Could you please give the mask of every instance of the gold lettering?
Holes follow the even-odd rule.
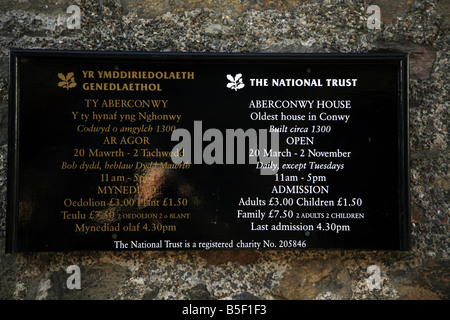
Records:
[[[187,71],[149,71],[125,71],[97,70],[98,78],[103,79],[144,79],[149,80],[153,79],[164,80],[189,80],[194,79],[196,73]],[[84,78],[94,78],[93,71],[83,71]]]
[[[143,144],[150,145],[149,137],[145,136],[144,137],[138,136],[130,136],[128,137],[122,137],[121,141],[120,139],[120,144],[135,145],[141,145]]]
[[[117,144],[116,137],[112,136],[106,136],[104,140],[103,144]]]
[[[141,193],[141,187],[139,186],[118,186],[108,185],[106,186],[98,186],[97,191],[98,194],[137,194]]]

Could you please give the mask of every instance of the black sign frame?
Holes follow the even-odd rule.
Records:
[[[217,63],[238,64],[243,65],[254,62],[256,66],[270,68],[272,63],[276,66],[281,63],[286,65],[307,61],[315,65],[325,62],[332,62],[338,64],[342,62],[363,64],[368,63],[388,62],[397,67],[396,73],[397,89],[397,106],[395,126],[397,146],[395,157],[397,161],[396,167],[397,211],[395,215],[397,220],[398,226],[395,243],[378,245],[375,238],[373,245],[360,247],[355,243],[357,239],[352,239],[353,245],[344,242],[337,246],[326,244],[319,246],[306,247],[306,249],[359,249],[382,250],[408,250],[410,246],[409,185],[409,155],[408,66],[408,55],[403,53],[393,54],[224,54],[202,53],[158,53],[136,52],[91,52],[69,51],[31,50],[14,49],[10,51],[9,113],[8,183],[7,200],[7,233],[6,252],[39,251],[103,250],[131,250],[129,246],[123,248],[101,245],[91,245],[77,246],[77,240],[58,239],[59,245],[43,244],[35,247],[26,240],[24,245],[19,244],[21,236],[19,212],[21,188],[20,180],[22,175],[20,161],[21,157],[20,148],[23,127],[22,118],[22,104],[25,99],[22,95],[22,79],[20,73],[23,69],[22,62],[43,59],[61,62],[67,61],[81,63],[87,60],[91,61],[107,61],[125,64],[131,61],[135,63],[145,63],[149,61],[156,61],[161,64],[168,64],[175,63],[179,66],[189,64],[193,69],[197,65],[206,63],[213,67]],[[167,250],[180,249],[305,249],[302,243],[286,246],[261,246],[257,248],[252,245],[237,247],[235,241],[233,246],[226,246],[224,239],[217,241],[223,245],[204,247],[187,247],[183,244],[189,241],[196,242],[196,239],[187,238],[184,242],[178,241],[182,246],[167,246],[151,248]],[[57,118],[51,121],[57,122],[69,120]],[[148,249],[143,245],[134,249]],[[252,238],[248,238],[247,243],[253,242]],[[380,237],[384,236],[380,229]],[[35,234],[40,234],[38,229]]]

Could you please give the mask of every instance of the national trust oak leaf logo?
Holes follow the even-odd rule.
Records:
[[[69,72],[65,77],[64,74],[60,73],[58,73],[58,76],[61,81],[58,84],[58,86],[64,88],[68,90],[71,88],[72,88],[76,87],[77,83],[75,81],[73,72]]]
[[[245,85],[243,82],[242,75],[243,74],[239,73],[234,77],[230,74],[227,75],[227,79],[230,81],[227,85],[227,87],[236,91],[245,87]]]

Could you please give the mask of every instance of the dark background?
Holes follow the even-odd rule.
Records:
[[[193,121],[203,121],[203,132],[209,128],[226,129],[268,128],[272,121],[250,121],[249,114],[254,111],[280,113],[280,109],[248,109],[249,101],[268,99],[351,100],[352,110],[317,109],[307,110],[282,109],[283,113],[313,112],[317,115],[322,111],[332,114],[351,114],[348,124],[331,123],[332,132],[328,134],[303,134],[315,137],[316,144],[309,147],[324,151],[352,151],[351,158],[304,159],[300,161],[344,163],[345,169],[335,174],[328,170],[301,171],[298,176],[306,176],[310,172],[327,177],[331,194],[314,196],[324,199],[363,198],[363,207],[347,212],[365,212],[363,220],[292,220],[293,223],[314,224],[328,222],[351,225],[351,231],[338,233],[314,231],[307,238],[303,232],[250,232],[250,219],[237,219],[237,208],[252,212],[257,208],[237,207],[240,198],[257,197],[268,200],[272,196],[297,198],[311,195],[271,195],[274,176],[264,176],[252,165],[192,165],[191,169],[166,172],[163,197],[185,197],[182,186],[188,186],[190,206],[182,210],[191,213],[191,219],[177,221],[177,231],[162,235],[170,240],[209,241],[280,239],[307,239],[309,248],[403,249],[407,246],[406,164],[405,121],[406,107],[402,102],[404,86],[401,69],[405,56],[287,56],[140,55],[48,54],[18,54],[17,100],[11,99],[11,112],[18,115],[17,140],[12,139],[10,145],[17,145],[18,158],[13,158],[11,169],[18,174],[18,180],[10,182],[9,204],[18,208],[10,221],[9,230],[15,230],[12,247],[18,251],[72,250],[77,249],[112,249],[112,233],[92,233],[87,235],[73,232],[75,221],[60,219],[64,198],[95,198],[100,174],[75,170],[59,170],[62,161],[72,162],[74,148],[103,148],[104,135],[76,134],[75,127],[82,122],[72,120],[71,111],[92,112],[82,107],[84,99],[169,99],[168,107],[163,113],[182,114],[182,123],[176,125],[192,130]],[[163,92],[108,92],[82,91],[82,81],[82,70],[118,70],[195,71],[195,80],[160,80]],[[249,78],[314,78],[342,78],[358,79],[357,88],[250,87]],[[114,235],[116,240],[158,241],[161,237],[159,233],[124,233]],[[57,86],[59,72],[66,74],[74,71],[78,86],[68,91]],[[152,148],[171,150],[175,143],[170,141],[170,135],[151,135]],[[246,87],[238,91],[228,89],[226,75],[242,73]],[[299,207],[294,212],[345,212],[337,208],[315,208]],[[109,108],[110,112],[136,112],[136,108],[128,110]],[[136,159],[110,159],[130,163]],[[314,122],[296,124],[310,127]],[[280,172],[296,176],[296,171]],[[268,212],[271,208],[267,206],[259,209]],[[273,223],[291,221],[275,219]],[[319,120],[316,124],[331,124]],[[280,151],[287,146],[281,142]],[[170,219],[162,224],[173,224]],[[296,147],[288,147],[294,153]],[[121,81],[112,79],[103,82]],[[287,158],[288,163],[296,162]]]

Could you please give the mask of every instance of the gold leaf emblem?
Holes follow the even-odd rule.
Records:
[[[69,72],[65,77],[64,74],[60,73],[58,73],[58,76],[61,81],[58,84],[58,86],[64,88],[68,90],[71,88],[72,88],[76,87],[77,83],[75,81],[73,72]]]

